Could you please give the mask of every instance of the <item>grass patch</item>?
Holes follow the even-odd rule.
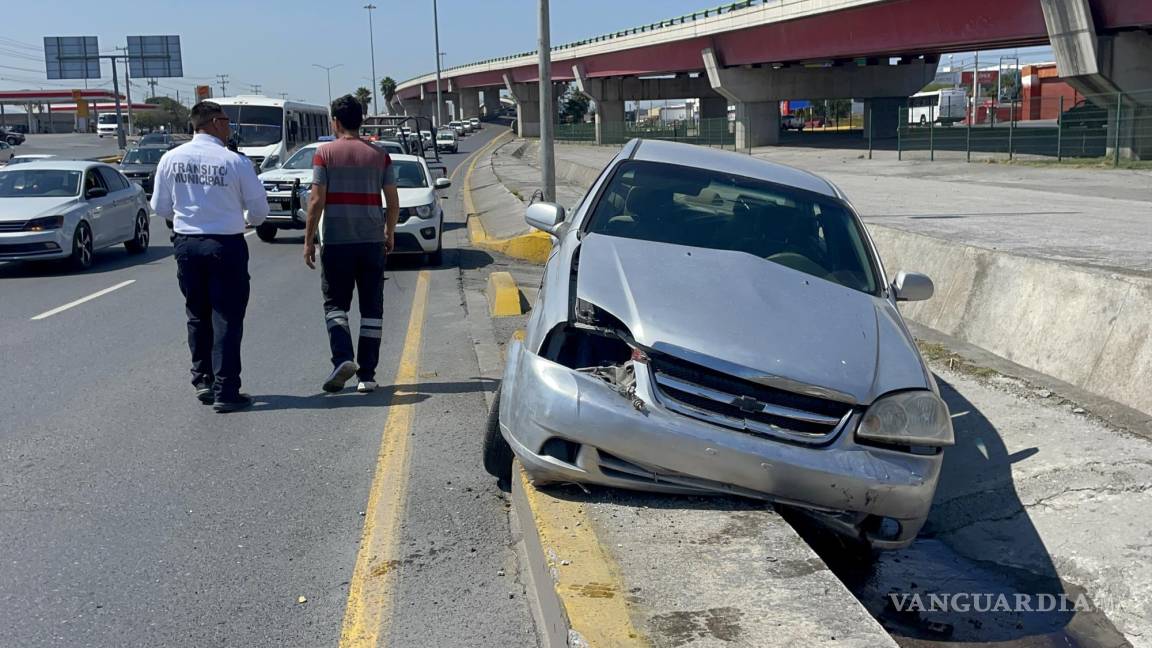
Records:
[[[974,364],[941,344],[917,340],[917,345],[923,357],[931,364],[938,364],[946,366],[949,370],[983,379],[989,379],[1001,374],[993,369]]]
[[[1113,157],[1105,158],[1070,158],[1062,160],[1028,160],[986,159],[985,163],[1040,168],[1104,169],[1109,170],[1113,169],[1130,170],[1152,170],[1152,160],[1120,160],[1117,166]]]

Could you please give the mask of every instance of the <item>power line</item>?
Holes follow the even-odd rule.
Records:
[[[262,86],[259,84],[250,84],[251,94],[257,95],[261,94],[261,90]]]

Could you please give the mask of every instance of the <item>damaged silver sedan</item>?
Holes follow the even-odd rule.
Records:
[[[797,507],[834,529],[882,549],[911,543],[928,515],[940,471],[943,448],[954,443],[949,412],[898,311],[897,301],[929,299],[934,288],[926,276],[902,272],[889,284],[871,239],[841,192],[818,176],[744,155],[681,144],[634,140],[609,164],[572,214],[550,203],[529,206],[526,220],[556,239],[523,340],[510,343],[503,383],[484,447],[489,471],[507,478],[513,452],[536,483],[575,482],[675,493],[740,495]]]

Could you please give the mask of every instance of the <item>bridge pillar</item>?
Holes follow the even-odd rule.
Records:
[[[480,88],[460,88],[458,92],[459,97],[459,101],[457,105],[457,119],[464,120],[480,116]]]
[[[780,123],[779,99],[774,97],[765,83],[765,74],[773,70],[729,68],[721,67],[710,47],[702,52],[709,81],[713,89],[736,106],[735,143],[737,149],[750,149],[757,146],[774,145],[779,143]]]
[[[900,111],[906,104],[908,100],[904,97],[880,97],[864,100],[864,128],[865,138],[870,132],[873,139],[889,139],[897,137],[900,124]]]
[[[1040,0],[1060,76],[1092,102],[1108,112],[1108,156],[1115,155],[1118,144],[1120,157],[1128,159],[1152,159],[1152,129],[1138,126],[1152,121],[1152,60],[1152,35],[1144,31],[1128,31],[1110,35],[1098,35],[1095,28],[1090,0]]]
[[[485,116],[490,119],[498,115],[502,107],[500,100],[498,87],[485,87],[483,90],[483,105]]]
[[[517,132],[520,137],[527,137],[538,138],[540,134],[540,108],[538,84],[534,83],[517,83],[512,81],[510,75],[504,74],[505,87],[517,105]]]
[[[728,99],[722,96],[706,96],[700,98],[700,119],[727,119],[729,103]]]

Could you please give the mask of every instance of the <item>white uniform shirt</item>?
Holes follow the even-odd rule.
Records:
[[[172,221],[174,231],[179,234],[239,234],[245,231],[245,223],[254,226],[264,223],[269,211],[267,196],[250,160],[227,149],[218,138],[205,134],[196,134],[191,141],[168,152],[162,157],[155,172],[154,189],[151,204],[157,215]]]

